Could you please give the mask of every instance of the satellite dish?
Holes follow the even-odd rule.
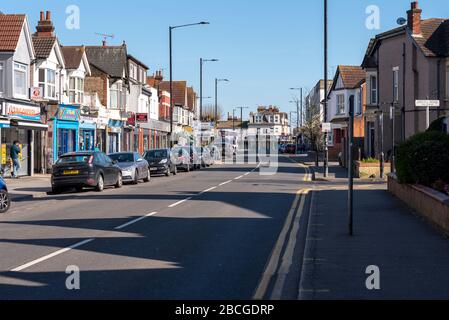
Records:
[[[401,25],[405,25],[407,22],[407,20],[405,18],[401,17],[397,19],[397,24],[403,26]]]

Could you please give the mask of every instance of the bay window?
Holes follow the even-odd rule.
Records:
[[[82,104],[84,99],[84,79],[77,77],[70,77],[69,80],[69,102],[75,104]]]
[[[119,88],[117,84],[113,84],[110,89],[110,107],[116,109],[120,108],[119,107]]]
[[[39,75],[38,79],[39,83],[39,87],[41,87],[45,97],[47,98],[54,99],[56,98],[56,72],[57,71],[49,69],[41,68],[39,70]]]
[[[27,81],[28,69],[26,65],[18,63],[14,63],[14,95],[17,95],[23,97],[27,97]]]

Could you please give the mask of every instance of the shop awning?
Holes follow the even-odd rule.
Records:
[[[17,120],[11,120],[11,125],[14,126],[18,127],[22,129],[25,129],[39,131],[47,131],[48,129],[48,125],[40,123],[40,122],[27,121]]]
[[[0,128],[9,128],[10,126],[10,120],[8,119],[0,119]]]

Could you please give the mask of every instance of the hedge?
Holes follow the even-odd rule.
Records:
[[[420,184],[431,187],[438,180],[449,183],[449,136],[443,133],[434,131],[427,131],[429,132],[420,133],[412,137],[398,146],[396,156],[396,165],[397,177],[401,183]]]

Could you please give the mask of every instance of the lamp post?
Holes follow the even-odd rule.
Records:
[[[216,59],[206,59],[200,58],[200,112],[199,119],[200,117],[200,122],[202,122],[203,108],[203,67],[204,63],[209,62],[217,62],[220,60]]]
[[[324,107],[324,117],[326,123],[327,121],[327,111],[328,79],[328,4],[327,0],[324,0],[324,93],[325,95],[323,107]],[[328,153],[328,135],[327,131],[324,135],[325,142],[324,169],[323,176],[326,178],[328,175],[329,170],[328,165],[329,154]]]
[[[197,23],[189,24],[174,26],[170,26],[169,29],[169,57],[170,79],[170,144],[172,148],[173,146],[173,108],[174,110],[173,101],[173,65],[172,44],[172,36],[173,30],[186,27],[201,25],[208,25],[209,23],[210,22],[205,22],[204,21]]]
[[[218,83],[221,82],[231,82],[227,79],[217,79],[216,77],[215,82],[215,122],[217,125],[218,121]]]

